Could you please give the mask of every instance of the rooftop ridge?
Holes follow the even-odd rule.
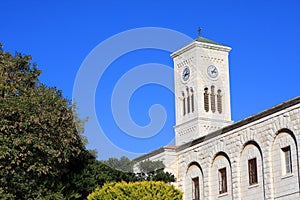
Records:
[[[191,147],[202,142],[213,138],[226,133],[230,131],[238,128],[255,121],[263,118],[267,116],[275,113],[298,104],[300,104],[300,96],[296,97],[284,102],[265,110],[260,112],[256,114],[243,119],[231,125],[229,125],[221,129],[215,131],[205,136],[196,139],[190,142],[183,144],[179,146],[164,146],[154,150],[146,154],[144,154],[133,159],[133,160],[137,162],[146,158],[150,158],[151,156],[156,155],[163,152],[167,149],[171,149],[175,151],[179,151],[186,148]]]
[[[282,110],[300,103],[300,96],[298,96],[294,98],[289,100],[270,108],[256,114],[243,119],[239,121],[220,129],[213,132],[205,136],[196,139],[190,142],[177,146],[176,150],[179,151],[186,148],[193,146],[202,142],[206,140],[211,139],[222,134],[224,134],[230,131],[238,128],[255,121],[263,118],[269,115],[273,114]]]
[[[222,46],[226,46],[226,45],[219,43],[209,39],[205,38],[201,36],[197,36],[199,37],[194,40],[196,41],[204,43],[213,44]]]

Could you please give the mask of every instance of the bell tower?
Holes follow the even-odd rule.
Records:
[[[207,135],[209,133],[219,129],[232,123],[231,119],[230,100],[229,75],[229,65],[228,56],[231,48],[205,38],[200,35],[200,28],[198,38],[189,44],[171,54],[174,62],[175,99],[176,111],[176,123],[175,127],[176,141],[176,145],[180,145],[192,141],[197,138]]]

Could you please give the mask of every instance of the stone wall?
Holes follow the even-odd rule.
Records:
[[[299,153],[300,131],[300,97],[277,106],[259,114],[236,123],[221,130],[187,144],[177,147],[178,171],[177,185],[185,194],[185,199],[192,199],[192,192],[191,179],[197,176],[201,178],[200,185],[200,199],[287,199],[292,199],[299,198]],[[248,160],[256,157],[257,167],[257,183],[250,185],[249,180]],[[226,168],[227,176],[227,192],[219,195],[219,184],[218,169]],[[292,173],[285,173],[285,163],[283,151],[284,147],[290,147],[291,155]]]
[[[166,166],[166,171],[173,173],[177,178],[175,185],[184,192],[184,199],[189,200],[194,199],[193,179],[198,177],[200,193],[200,199],[240,199],[244,200],[249,199],[300,199],[299,187],[299,158],[300,152],[299,148],[300,138],[300,97],[298,97],[253,116],[245,119],[219,130],[180,146],[164,147],[139,157],[135,159],[136,163],[145,160],[162,160]],[[257,169],[257,182],[249,184],[249,160],[256,159]],[[226,175],[227,191],[220,194],[220,169],[226,168]],[[290,150],[291,172],[287,172],[285,156],[283,151],[287,146]]]

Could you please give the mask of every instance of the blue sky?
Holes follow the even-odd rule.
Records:
[[[296,0],[280,1],[262,0],[245,1],[237,0],[223,1],[219,0],[205,1],[110,1],[106,0],[100,1],[93,0],[83,1],[16,1],[1,1],[0,41],[4,44],[4,50],[13,52],[17,51],[33,56],[33,60],[43,72],[40,80],[50,86],[55,86],[63,91],[64,96],[71,99],[76,77],[83,62],[96,46],[116,35],[128,30],[145,27],[154,27],[170,29],[181,33],[193,38],[197,38],[197,27],[201,26],[203,36],[210,39],[233,47],[230,56],[231,105],[233,121],[237,121],[262,111],[299,95],[300,91],[299,77],[300,71],[300,38],[300,3]],[[150,138],[132,137],[122,131],[115,121],[111,106],[114,88],[123,75],[138,66],[149,63],[159,63],[172,68],[172,60],[168,51],[157,49],[145,48],[121,55],[111,63],[103,73],[97,85],[95,92],[95,112],[102,131],[115,148],[100,141],[99,132],[91,123],[87,121],[85,134],[89,140],[88,148],[97,149],[100,159],[125,155],[132,157],[170,143],[174,137],[173,126],[175,125],[174,94],[168,89],[158,84],[148,84],[137,89],[130,97],[128,109],[134,122],[140,126],[146,126],[151,122],[148,114],[149,108],[155,104],[161,104],[164,108],[167,115],[164,125],[159,133]],[[79,106],[79,112],[82,117],[87,117],[84,108]],[[97,57],[100,61],[105,60],[106,52]],[[119,45],[114,45],[108,51],[117,51]],[[127,105],[120,98],[119,105]],[[168,81],[173,77],[167,77]],[[88,105],[92,102],[84,102]],[[120,46],[124,45],[121,40]]]

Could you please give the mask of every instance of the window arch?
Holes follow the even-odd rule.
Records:
[[[198,163],[197,162],[193,162],[189,164],[186,172],[185,183],[185,191],[184,193],[185,199],[189,199],[198,200],[203,199],[204,195],[204,186],[203,173],[202,169]]]
[[[190,98],[189,89],[190,88],[186,87],[187,97],[187,113],[190,113]]]
[[[190,88],[191,96],[191,111],[193,114],[194,110],[194,91],[192,87]]]
[[[185,104],[186,106],[186,101],[184,92],[182,92],[182,98],[183,112],[183,117],[186,113],[186,107]]]
[[[206,88],[208,87],[204,88],[204,109],[207,113],[209,110],[209,97],[208,88]]]
[[[217,92],[217,109],[220,114],[222,113],[222,96],[220,88]]]
[[[272,164],[273,177],[274,187],[274,197],[277,198],[283,195],[291,194],[291,193],[299,191],[299,161],[297,141],[294,136],[293,132],[287,129],[282,129],[277,132],[273,142],[272,149]],[[288,192],[285,188],[286,185],[289,185],[289,189]]]
[[[216,110],[215,101],[215,93],[214,89],[215,91],[215,87],[213,84],[211,87],[211,95],[210,93],[211,99],[211,109],[214,114]]]
[[[211,174],[211,181],[210,186],[212,189],[212,199],[218,199],[219,195],[225,194],[225,193],[230,196],[234,195],[233,194],[232,189],[233,191],[232,182],[232,173],[231,164],[230,160],[228,156],[225,152],[218,152],[214,157],[212,161]]]
[[[253,199],[253,196],[246,195],[250,192],[248,191],[251,190],[251,193],[256,194],[255,199],[265,199],[265,194],[264,187],[265,189],[264,183],[265,185],[264,176],[265,176],[264,171],[264,161],[262,151],[260,147],[255,141],[251,140],[244,144],[241,152],[240,163],[240,178],[242,199]]]

